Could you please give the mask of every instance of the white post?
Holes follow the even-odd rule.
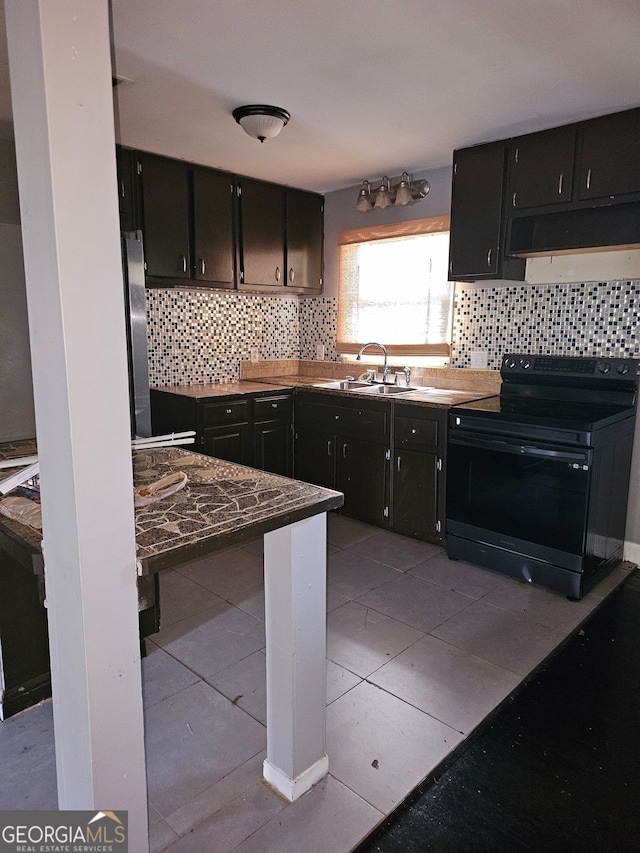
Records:
[[[328,772],[328,758],[326,754],[326,512],[266,534],[264,540],[267,677],[267,757],[263,766],[264,779],[287,799],[293,802]]]
[[[26,276],[41,484],[59,806],[63,809],[129,810],[129,850],[148,851],[147,814],[135,562],[135,546],[124,312],[116,182],[108,7],[107,0],[5,0]]]

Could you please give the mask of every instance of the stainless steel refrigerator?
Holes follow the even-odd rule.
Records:
[[[132,435],[147,437],[152,434],[148,360],[144,252],[141,231],[122,233],[125,297],[125,306],[127,317],[127,338],[132,429]]]

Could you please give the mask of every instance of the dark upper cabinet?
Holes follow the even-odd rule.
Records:
[[[140,152],[137,157],[140,167],[141,193],[145,259],[148,276],[168,278],[179,280],[189,279],[191,269],[189,216],[190,212],[189,163]]]
[[[580,151],[578,193],[580,200],[607,199],[640,192],[640,108],[589,121],[582,126],[580,134]]]
[[[239,262],[239,286],[252,289],[271,288],[287,289],[293,292],[320,292],[322,288],[324,201],[320,195],[246,178],[238,178]]]
[[[508,142],[504,141],[454,151],[450,235],[449,280],[466,280],[508,278],[522,280],[524,276],[524,262],[505,258],[503,254],[505,226],[504,212]]]
[[[320,292],[322,288],[323,264],[323,238],[324,200],[322,196],[300,190],[286,189],[286,244],[287,272],[285,284],[288,288],[301,292],[307,291]]]
[[[240,237],[239,242],[239,285],[246,287],[283,287],[285,278],[285,187],[249,179],[241,178],[238,182],[239,218]]]
[[[135,152],[131,149],[116,146],[116,158],[120,223],[121,231],[132,231],[138,228],[136,184],[136,165]]]
[[[509,203],[512,210],[528,209],[557,204],[571,201],[575,150],[576,132],[574,125],[532,134],[516,138],[511,141],[510,160]]]
[[[234,287],[234,178],[229,173],[196,167],[192,171],[193,187],[193,278],[200,282],[208,282],[227,287]]]

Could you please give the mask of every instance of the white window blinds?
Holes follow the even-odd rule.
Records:
[[[365,342],[374,340],[384,342],[391,355],[449,355],[452,285],[447,279],[448,249],[449,240],[448,217],[433,217],[428,219],[342,232],[340,236],[340,273],[337,350],[343,353],[355,353]]]

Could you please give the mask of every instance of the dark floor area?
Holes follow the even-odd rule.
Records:
[[[356,853],[520,853],[600,853],[640,851],[640,576],[637,570],[533,677],[457,752],[444,771],[421,785],[387,821],[357,848]]]

